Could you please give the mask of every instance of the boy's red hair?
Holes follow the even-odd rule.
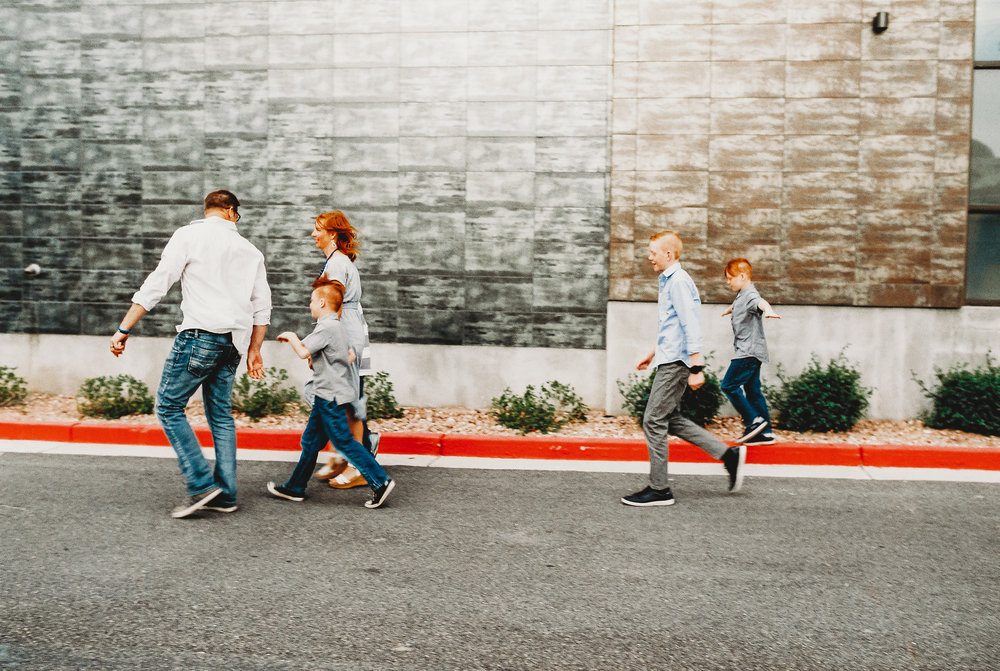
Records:
[[[746,275],[748,279],[752,279],[752,267],[749,261],[744,258],[733,258],[726,264],[725,271],[726,275],[729,276],[734,277],[742,273]]]
[[[345,291],[345,286],[340,282],[322,276],[313,281],[312,287],[319,297],[324,299],[333,310],[339,313],[342,307]]]

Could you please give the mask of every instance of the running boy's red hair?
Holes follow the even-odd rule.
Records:
[[[748,279],[752,279],[752,267],[749,261],[744,258],[734,258],[727,263],[725,269],[725,274],[731,277],[735,277],[742,273],[746,275]]]

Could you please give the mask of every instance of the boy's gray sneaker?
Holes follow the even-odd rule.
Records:
[[[176,507],[170,512],[171,517],[179,519],[190,515],[205,507],[210,502],[222,493],[222,489],[218,487],[214,487],[206,492],[196,495],[190,496],[187,502]]]
[[[751,423],[744,433],[737,441],[739,443],[745,443],[759,434],[767,428],[768,422],[761,417],[756,417]]]
[[[371,432],[369,435],[369,450],[372,456],[376,457],[378,453],[380,441],[380,437],[381,437],[379,432]]]
[[[776,439],[773,433],[769,432],[762,433],[746,441],[746,445],[771,445],[776,443]]]
[[[390,478],[377,490],[373,490],[372,495],[370,500],[365,502],[365,507],[374,509],[382,506],[388,496],[395,487],[395,481]]]

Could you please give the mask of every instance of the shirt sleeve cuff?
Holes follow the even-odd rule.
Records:
[[[138,291],[131,297],[131,302],[139,305],[148,312],[152,310],[158,302],[158,301],[142,296]]]

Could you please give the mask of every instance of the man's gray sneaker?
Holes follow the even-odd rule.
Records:
[[[216,500],[202,507],[203,510],[216,512],[227,513],[235,512],[238,508],[237,503],[227,503]]]
[[[218,487],[215,487],[203,493],[189,497],[187,502],[175,507],[170,514],[172,518],[184,518],[202,509],[210,502],[222,493],[222,489]]]

